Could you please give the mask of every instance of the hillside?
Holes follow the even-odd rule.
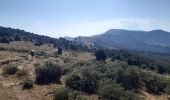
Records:
[[[56,52],[54,47],[48,45],[36,46],[30,42],[16,42],[16,41],[9,44],[5,44],[1,43],[0,46],[2,48],[7,48],[6,50],[0,51],[0,89],[1,87],[0,94],[1,100],[21,100],[25,99],[34,100],[53,100],[54,95],[53,92],[57,90],[61,92],[61,88],[68,86],[65,82],[69,79],[70,75],[78,75],[75,73],[81,73],[84,81],[81,82],[90,82],[89,85],[86,90],[74,91],[78,97],[84,100],[100,100],[98,97],[98,93],[94,93],[88,92],[96,88],[93,87],[94,83],[90,83],[92,82],[101,77],[102,77],[106,80],[114,77],[117,72],[124,70],[126,73],[124,77],[132,78],[132,79],[124,81],[126,82],[130,81],[133,82],[132,80],[136,81],[135,77],[133,78],[133,74],[141,76],[141,80],[149,79],[146,81],[150,82],[152,80],[156,84],[156,80],[151,79],[157,76],[159,84],[163,85],[166,78],[169,79],[169,75],[165,75],[157,74],[153,71],[149,71],[146,69],[139,69],[135,67],[127,65],[123,60],[117,61],[112,61],[108,56],[107,62],[105,63],[95,61],[95,57],[93,53],[85,52],[67,51],[63,51],[63,55],[58,55],[56,56],[55,52]],[[35,82],[32,89],[23,89],[23,82],[28,79],[35,81],[36,79],[35,68],[37,63],[42,64],[47,61],[52,61],[58,64],[64,69],[64,73],[60,79],[61,83],[53,83],[42,85],[40,85]],[[137,100],[138,96],[143,97],[147,100],[159,100],[163,98],[163,100],[168,100],[168,95],[163,92],[159,92],[159,96],[154,92],[147,92],[147,89],[140,89],[140,93],[134,94],[132,91],[134,87],[129,84],[129,88],[128,99],[135,95],[134,99]],[[9,75],[5,74],[3,69],[9,64],[14,65],[20,70],[26,70],[28,75],[21,74],[21,76],[17,73],[13,75]],[[10,48],[14,48],[22,50],[25,49],[29,50],[33,49],[36,50],[36,56],[34,60],[28,60],[27,56],[29,55],[29,52],[12,51],[12,50],[9,51]],[[117,95],[124,92],[122,91],[123,87],[118,85],[119,91]],[[102,88],[112,83],[103,83]],[[72,85],[75,85],[76,79],[71,81],[75,83]],[[109,90],[107,93],[109,97],[109,92],[113,93]],[[41,55],[42,50],[45,52]],[[154,85],[155,89],[157,87],[157,85]],[[139,85],[139,82],[134,84]],[[122,56],[118,55],[121,57],[126,57],[122,55]],[[124,54],[122,53],[115,53],[118,54]],[[71,99],[74,100],[79,100],[77,99]],[[92,78],[94,80],[89,80]],[[110,88],[113,90],[115,88]],[[82,93],[81,91],[86,91]],[[132,100],[131,98],[127,100]],[[161,81],[159,77],[162,79]],[[117,86],[114,82],[115,86]],[[90,90],[87,89],[91,88]],[[133,71],[133,73],[130,72]]]
[[[140,51],[149,52],[153,52],[165,54],[170,54],[170,33],[162,30],[144,31],[133,31],[117,29],[111,29],[104,33],[99,35],[97,35],[90,37],[78,37],[74,40],[77,42],[89,45],[91,45],[96,47],[105,48],[121,49],[128,50]]]
[[[34,64],[41,63],[48,61],[48,60],[56,62],[61,66],[65,66],[64,61],[70,59],[75,62],[82,60],[85,61],[89,59],[93,59],[93,57],[91,57],[91,54],[85,52],[81,54],[82,53],[77,53],[65,51],[63,51],[63,56],[56,57],[55,55],[56,49],[49,45],[43,44],[45,45],[39,46],[35,46],[34,43],[29,42],[25,42],[15,41],[16,42],[12,42],[9,44],[0,43],[0,48],[6,48],[6,50],[0,50],[0,94],[1,100],[48,100],[52,100],[52,95],[50,95],[50,94],[46,96],[50,91],[53,91],[64,86],[64,80],[63,80],[65,76],[62,76],[61,81],[63,83],[59,84],[58,84],[38,85],[34,84],[34,88],[30,90],[24,90],[22,89],[24,80],[28,79],[35,80],[35,75],[34,71],[35,69]],[[25,71],[29,74],[28,75],[24,75],[18,76],[18,74],[13,75],[9,75],[3,74],[3,68],[10,64],[15,65],[20,70],[27,70]],[[29,51],[32,50],[33,48],[36,52],[36,56],[34,60],[33,61],[28,59]],[[14,51],[9,49],[12,48],[14,48],[18,50],[19,51],[14,50]],[[19,52],[23,50],[28,50],[28,52]],[[42,52],[43,50],[43,54]]]
[[[33,45],[40,46],[44,44],[50,44],[54,46],[55,47],[62,47],[64,49],[79,50],[85,50],[86,48],[86,46],[83,46],[76,43],[74,43],[70,41],[63,38],[58,38],[60,39],[55,38],[47,37],[49,36],[38,35],[33,33],[27,32],[23,30],[10,28],[2,27],[0,25],[0,43],[9,43],[13,41],[18,41],[31,42],[35,44]]]
[[[20,36],[21,41],[11,40],[10,43],[0,43],[0,94],[1,100],[162,100],[168,100],[170,92],[170,75],[169,77],[170,71],[170,63],[168,60],[146,54],[121,50],[104,49],[100,49],[94,48],[90,49],[86,48],[86,50],[82,49],[75,49],[75,45],[79,48],[85,47],[78,44],[67,41],[71,47],[67,48],[63,47],[63,49],[61,45],[54,47],[54,44],[49,43],[44,41],[42,45],[35,45],[36,40],[30,41],[22,40],[22,33],[20,33],[21,37]],[[35,57],[30,59],[31,50],[35,50]],[[4,37],[8,39],[14,37],[12,36],[7,37],[7,33],[0,37],[4,38]],[[57,47],[62,48],[59,54],[59,50],[60,49],[56,50]],[[96,59],[101,57],[103,59]],[[38,35],[34,36],[42,37]]]

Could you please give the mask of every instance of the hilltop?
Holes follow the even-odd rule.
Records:
[[[150,52],[166,54],[170,54],[170,33],[162,30],[144,31],[134,31],[118,29],[111,29],[102,34],[96,35],[89,37],[76,37],[74,41],[78,42],[83,44],[90,45],[101,48],[108,48],[117,49],[130,50],[146,52]]]

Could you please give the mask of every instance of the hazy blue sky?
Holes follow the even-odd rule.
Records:
[[[54,37],[67,36],[73,36],[73,37],[81,35],[82,36],[88,36],[102,33],[112,28],[112,29],[116,28],[135,30],[143,30],[162,29],[170,32],[170,0],[0,0],[0,26],[24,29],[24,30],[36,33],[50,36]]]

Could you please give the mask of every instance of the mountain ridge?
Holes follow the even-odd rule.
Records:
[[[138,31],[132,30],[134,31],[129,30],[119,29],[110,29],[104,33],[97,35],[96,35],[89,37],[78,37],[73,40],[76,42],[77,42],[88,45],[92,45],[96,47],[103,48],[120,49],[134,50],[141,51],[157,52],[160,53],[170,53],[170,32],[167,32],[163,30],[142,31]]]

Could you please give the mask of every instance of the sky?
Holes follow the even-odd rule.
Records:
[[[45,35],[53,37],[61,37],[68,36],[72,37],[83,36],[89,36],[103,33],[110,29],[118,29],[137,30],[141,30],[148,31],[157,29],[161,29],[166,31],[170,31],[170,0],[0,0],[0,26],[22,29],[31,32],[42,35]]]

